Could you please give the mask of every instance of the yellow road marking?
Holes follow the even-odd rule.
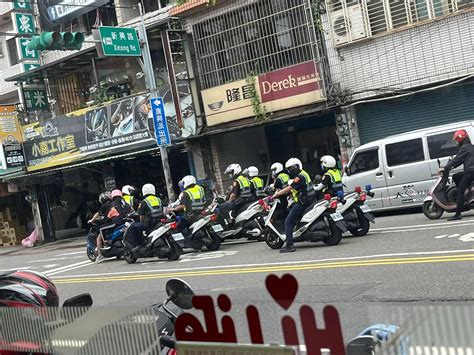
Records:
[[[178,277],[212,276],[213,275],[227,275],[249,273],[261,273],[291,271],[297,271],[321,269],[326,269],[356,267],[394,265],[404,265],[426,263],[457,262],[464,261],[474,261],[474,254],[459,255],[404,258],[390,258],[358,261],[336,262],[327,262],[295,265],[269,266],[242,268],[237,270],[227,269],[204,270],[198,271],[189,271],[167,272],[164,269],[162,273],[150,274],[144,274],[116,276],[69,278],[53,280],[57,284],[87,283],[100,282],[135,281]]]

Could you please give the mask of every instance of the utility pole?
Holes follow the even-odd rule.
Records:
[[[143,45],[142,51],[143,61],[143,69],[146,81],[147,88],[150,90],[151,98],[156,98],[159,94],[157,89],[149,46],[143,15],[143,9],[142,4],[141,2],[138,3],[141,19],[141,26],[138,27],[138,33]],[[169,200],[174,202],[175,197],[170,169],[169,165],[167,147],[162,145],[159,147],[167,190]]]

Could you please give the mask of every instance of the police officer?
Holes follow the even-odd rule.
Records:
[[[139,203],[138,199],[134,197],[136,190],[133,186],[129,185],[125,185],[124,187],[123,185],[122,191],[123,199],[124,199],[126,203],[130,205],[133,211],[135,211],[138,209]]]
[[[258,168],[254,166],[251,166],[247,168],[247,169],[250,180],[253,186],[254,195],[254,199],[256,199],[260,197],[264,194],[264,181],[258,176],[259,172]]]
[[[296,250],[293,244],[293,228],[301,218],[304,210],[307,206],[309,202],[308,199],[308,192],[311,188],[312,185],[310,176],[307,172],[303,170],[302,162],[297,158],[291,158],[286,162],[285,166],[288,171],[290,176],[293,180],[290,185],[276,192],[273,196],[273,198],[278,198],[287,195],[291,193],[294,202],[284,222],[286,238],[286,246],[279,251],[282,253],[293,252]]]
[[[178,206],[172,209],[173,212],[178,213],[182,213],[183,217],[179,223],[179,229],[182,231],[190,225],[195,222],[200,213],[204,209],[206,202],[205,192],[202,187],[198,185],[195,177],[191,175],[187,175],[181,180],[184,190],[180,197]]]
[[[323,193],[330,193],[333,197],[337,195],[338,191],[343,191],[342,177],[342,173],[337,167],[336,159],[330,155],[326,155],[320,158],[321,167],[325,173],[324,174],[320,182],[316,188],[316,190],[322,190]]]
[[[135,248],[131,251],[134,252],[144,241],[143,232],[147,231],[155,225],[158,220],[163,214],[163,208],[161,199],[156,196],[156,190],[153,184],[148,183],[143,185],[142,190],[143,199],[140,203],[138,208],[139,222],[132,224],[129,228],[129,234],[132,240],[129,240]]]
[[[274,191],[279,191],[287,186],[290,178],[288,174],[284,170],[284,166],[280,162],[276,162],[271,165],[272,178],[274,179],[273,188]],[[275,220],[279,221],[280,220],[284,220],[286,217],[286,213],[288,205],[288,201],[286,196],[282,195],[279,199],[280,200],[280,204],[275,212]]]
[[[230,212],[232,211],[236,211],[244,204],[252,200],[252,194],[253,187],[249,179],[242,174],[242,167],[238,164],[234,163],[227,167],[224,173],[227,174],[232,181],[231,188],[227,201],[223,204],[220,207],[222,213],[225,217],[229,216],[232,221],[233,217]]]

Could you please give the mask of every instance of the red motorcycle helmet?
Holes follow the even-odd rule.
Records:
[[[463,130],[458,130],[454,133],[453,140],[458,141],[456,142],[461,143],[469,137],[469,136],[466,130],[462,129]]]
[[[0,286],[6,281],[13,282],[24,286],[42,299],[42,306],[51,306],[55,307],[59,306],[59,299],[56,287],[52,281],[48,277],[41,273],[33,271],[23,270],[18,270],[0,276]],[[3,299],[0,296],[0,301]]]
[[[42,298],[36,292],[25,285],[14,281],[4,280],[0,280],[0,306],[13,307],[44,307],[45,304]]]

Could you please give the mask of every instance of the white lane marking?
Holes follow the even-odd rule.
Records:
[[[454,238],[462,236],[458,233],[450,235],[446,238]]]
[[[73,268],[77,267],[75,266],[80,266],[84,265],[91,264],[91,261],[89,260],[85,260],[87,261],[84,261],[68,265],[64,266],[45,272],[45,274],[49,275],[53,275],[57,273],[68,271],[68,269]]]
[[[409,354],[412,355],[472,355],[474,350],[472,347],[454,347],[436,346],[438,347],[432,346],[409,346]]]
[[[82,256],[75,256],[73,257],[67,257],[55,258],[49,259],[37,260],[33,260],[27,262],[29,263],[33,263],[48,262],[52,261],[67,260],[73,259],[82,258]]]
[[[220,251],[201,253],[197,253],[185,254],[180,260],[180,262],[198,261],[202,260],[215,259],[234,255],[238,253],[238,251],[232,251],[228,250],[230,251]]]
[[[445,235],[436,236],[435,239],[440,239],[444,238],[448,236],[447,234],[443,234]]]
[[[443,226],[466,225],[470,225],[474,224],[474,220],[469,222],[463,221],[454,222],[446,223],[445,221],[440,223],[423,224],[417,225],[411,225],[396,227],[397,226],[392,227],[388,227],[371,229],[373,231],[398,230],[397,229],[417,228],[424,227]]]
[[[66,253],[58,254],[55,256],[64,256],[73,255],[82,254],[86,253],[83,251],[79,251],[81,252],[74,252]],[[81,247],[82,249],[82,246]]]
[[[460,237],[459,240],[465,242],[474,242],[474,233],[469,233],[467,234],[466,234]]]
[[[50,264],[46,265],[43,265],[42,268],[50,269],[60,266],[60,264]]]
[[[146,265],[151,264],[155,265],[158,264],[162,264],[166,262],[167,261],[161,261],[157,258],[156,260],[148,261],[139,263],[142,265]]]
[[[474,252],[474,249],[461,249],[459,250],[426,251],[418,252],[396,253],[371,255],[351,257],[345,257],[321,259],[294,261],[268,263],[252,264],[220,265],[197,267],[193,268],[193,270],[200,270],[230,268],[253,267],[258,267],[302,264],[323,262],[346,261],[377,258],[388,257],[417,256],[424,255],[454,254],[457,253],[469,253]],[[118,272],[91,274],[75,275],[59,276],[55,278],[61,279],[59,278],[85,277],[119,275],[142,273],[171,272],[179,272],[184,270],[188,270],[188,268],[179,268],[171,269],[161,268],[163,269],[145,270],[141,270]]]
[[[441,224],[434,225],[431,227],[414,228],[408,229],[396,229],[392,230],[382,231],[371,230],[371,234],[386,234],[404,232],[420,231],[438,229],[443,228],[441,229],[450,228],[464,226],[471,226],[474,224],[470,223],[465,223],[467,224],[461,224],[455,225],[451,224],[439,225]]]

